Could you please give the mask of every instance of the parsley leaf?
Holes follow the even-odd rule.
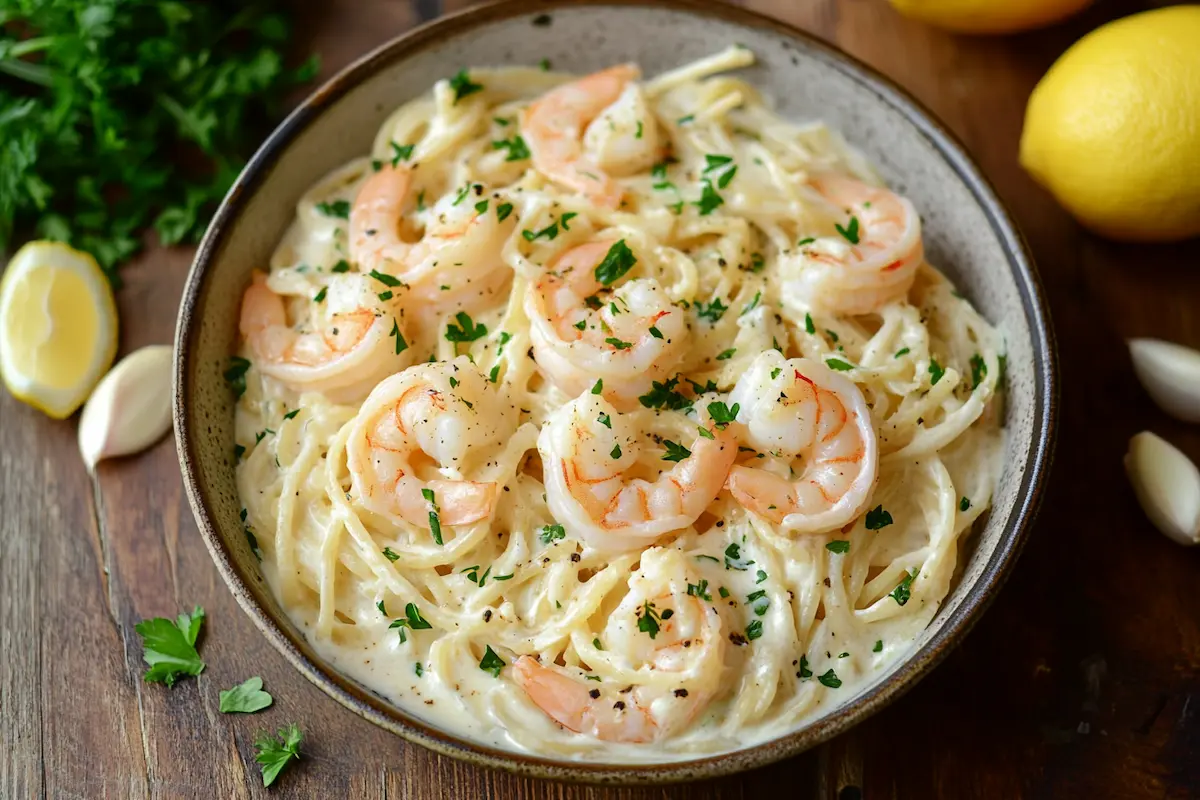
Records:
[[[549,544],[557,540],[563,539],[566,535],[564,527],[560,524],[554,524],[543,526],[540,533],[540,540],[545,544]]]
[[[751,621],[747,626],[745,630],[745,638],[749,641],[756,640],[762,636],[763,629],[763,625],[762,621],[757,619]]]
[[[711,418],[718,427],[722,429],[730,423],[736,421],[736,417],[740,410],[740,405],[736,403],[731,408],[723,402],[714,402],[707,405],[707,410]]]
[[[911,586],[918,574],[918,571],[914,569],[906,575],[889,595],[901,606],[905,606],[911,598]]]
[[[613,244],[604,258],[594,270],[595,278],[607,287],[623,276],[637,263],[637,259],[626,244],[624,238]]]
[[[883,509],[882,505],[877,505],[875,508],[868,511],[865,518],[865,527],[869,530],[878,530],[893,524],[893,519],[889,512]]]
[[[815,334],[815,327],[810,313],[806,313],[805,318],[805,329],[808,334]]]
[[[255,761],[261,765],[264,788],[273,784],[282,770],[293,760],[298,760],[300,756],[298,749],[304,736],[295,723],[277,732],[278,740],[270,734],[265,732],[258,734],[254,744],[256,750]]]
[[[971,504],[970,500],[965,496],[960,498],[959,508],[961,512],[966,512],[970,508]]]
[[[261,677],[255,676],[228,690],[219,691],[219,710],[224,713],[252,713],[269,707],[273,702],[272,695],[262,690],[263,682]]]
[[[509,203],[504,203],[502,204],[498,204],[496,208],[497,216],[498,221],[502,222],[513,212],[513,206]]]
[[[679,462],[691,456],[691,451],[687,448],[670,440],[663,440],[663,444],[666,449],[665,453],[662,457],[663,461]]]
[[[449,86],[454,93],[454,105],[460,100],[470,95],[481,91],[484,89],[483,85],[472,82],[466,69],[462,69],[451,78],[449,82]]]
[[[813,674],[810,668],[806,655],[802,655],[800,659],[799,670],[797,673],[797,677],[804,679],[810,678]]]
[[[822,684],[830,688],[838,688],[842,686],[842,682],[838,677],[832,668],[818,677],[818,681]]]
[[[972,390],[976,389],[987,375],[987,366],[980,354],[976,353],[970,358],[970,363],[972,374]]]
[[[828,367],[837,371],[848,371],[856,368],[854,364],[837,358],[828,358],[825,362]]]
[[[157,618],[141,621],[135,625],[135,631],[141,636],[144,650],[143,659],[150,667],[143,678],[148,682],[163,682],[170,688],[181,675],[198,676],[205,668],[205,663],[200,657],[195,646],[205,614],[201,607],[196,606],[191,614],[181,613],[176,620]]]
[[[235,400],[239,399],[244,393],[246,389],[245,375],[251,365],[250,361],[244,358],[235,356],[230,358],[230,364],[224,373],[224,377],[234,394]]]
[[[847,540],[832,540],[825,545],[826,549],[835,554],[844,554],[849,552],[850,548],[850,542]]]
[[[393,141],[389,142],[393,152],[393,157],[390,164],[394,167],[398,166],[400,161],[406,161],[410,159],[415,146],[411,144],[402,146]]]
[[[332,202],[320,202],[316,204],[317,211],[326,216],[342,219],[348,219],[351,207],[349,201],[343,200],[339,200]]]
[[[530,152],[524,139],[520,135],[516,135],[509,139],[493,141],[491,146],[495,150],[508,150],[505,162],[510,162],[522,160],[530,158]]]
[[[731,348],[721,352],[716,356],[716,360],[721,361],[730,359],[734,356],[736,352],[736,348]]]
[[[851,216],[849,223],[844,229],[840,224],[835,224],[835,228],[840,235],[852,244],[858,245],[860,241],[859,221],[856,216]]]
[[[501,670],[506,664],[501,657],[496,654],[488,644],[484,655],[479,663],[479,668],[483,671],[491,673],[494,677],[498,678]]]
[[[653,602],[646,600],[642,608],[637,614],[638,630],[648,634],[652,640],[656,637],[660,630],[660,620],[669,618],[671,614],[670,610],[665,611],[661,614],[656,610]]]
[[[935,385],[943,378],[946,369],[940,365],[936,360],[931,358],[928,371],[931,376],[931,386]]]
[[[652,381],[652,390],[645,395],[639,396],[639,401],[644,407],[654,409],[680,410],[689,406],[690,402],[687,397],[675,390],[679,382],[678,375],[665,382]]]
[[[756,563],[752,560],[743,558],[740,552],[740,546],[736,543],[731,543],[726,549],[724,553],[725,557],[725,566],[727,570],[746,571],[750,565]]]
[[[708,581],[705,579],[701,579],[699,585],[689,583],[687,586],[687,595],[698,597],[706,601],[712,601],[711,595],[708,591]]]
[[[882,652],[883,648],[883,643],[882,639],[876,641],[871,651],[877,653]]]
[[[459,311],[455,317],[459,325],[451,323],[447,325],[445,338],[452,343],[462,343],[474,341],[487,335],[487,327],[481,323],[476,325],[467,313]]]
[[[699,209],[700,215],[707,215],[712,213],[715,209],[724,204],[724,200],[716,191],[710,181],[706,180],[703,185],[702,193],[700,199],[691,203]]]
[[[710,303],[696,302],[694,306],[698,317],[706,320],[714,324],[720,320],[728,308],[719,298],[715,298]]]

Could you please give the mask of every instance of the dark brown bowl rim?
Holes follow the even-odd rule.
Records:
[[[542,0],[511,0],[474,7],[421,26],[387,42],[345,68],[309,96],[263,143],[236,181],[214,217],[200,245],[185,286],[176,333],[176,365],[174,377],[174,423],[185,488],[200,531],[221,574],[240,605],[267,638],[306,677],[339,702],[375,724],[440,753],[475,763],[539,777],[597,783],[663,783],[703,777],[710,778],[758,767],[795,755],[844,731],[903,694],[940,661],[977,620],[1005,580],[1023,545],[1043,496],[1056,433],[1057,402],[1056,351],[1044,293],[1028,247],[996,193],[955,136],[912,96],[888,79],[837,48],[793,27],[746,9],[699,0],[563,0],[551,6]],[[680,762],[646,765],[576,763],[514,753],[460,739],[406,714],[334,671],[327,671],[303,655],[298,638],[265,612],[215,527],[188,417],[194,375],[193,354],[206,302],[206,271],[225,246],[225,233],[269,171],[276,157],[330,104],[392,62],[457,33],[499,20],[528,15],[551,14],[567,6],[649,6],[683,11],[768,30],[804,42],[811,53],[865,87],[915,125],[973,193],[1005,251],[1033,337],[1035,434],[1016,502],[999,542],[976,582],[937,633],[886,681],[814,723],[752,748]]]

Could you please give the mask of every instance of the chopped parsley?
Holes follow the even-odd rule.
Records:
[[[351,208],[350,202],[346,200],[338,200],[331,202],[320,202],[316,204],[316,209],[322,214],[326,216],[343,219],[348,219]]]
[[[842,682],[838,677],[832,668],[818,677],[818,681],[822,684],[830,688],[838,688],[842,686]]]
[[[451,78],[449,82],[449,86],[454,93],[454,103],[470,95],[481,91],[484,89],[483,85],[472,82],[466,69],[462,69]]]
[[[632,343],[621,340],[615,337],[609,337],[605,339],[605,343],[610,345],[619,351],[630,349],[632,347]]]
[[[293,761],[300,759],[299,746],[303,738],[303,734],[294,722],[287,727],[279,730],[276,737],[266,732],[260,732],[255,739],[254,746],[256,751],[255,760],[261,767],[264,788],[271,786],[285,767]]]
[[[679,381],[678,375],[664,382],[652,381],[652,390],[645,395],[639,396],[639,402],[646,408],[656,409],[679,410],[690,406],[690,402],[687,397],[676,391]]]
[[[391,140],[390,144],[393,151],[393,157],[390,164],[394,167],[398,166],[400,161],[406,161],[410,159],[415,146],[411,144],[402,146]]]
[[[390,547],[385,547],[381,552],[383,556],[392,562],[397,561],[400,557],[400,555],[392,551]]]
[[[603,390],[603,379],[598,379],[591,389],[591,394],[596,395],[600,395]]]
[[[643,136],[643,123],[640,119],[637,124],[635,135],[635,139],[641,139]]]
[[[649,329],[650,334],[655,338],[663,340],[664,336],[660,330],[655,326],[651,326]]]
[[[297,408],[293,410],[284,414],[283,417],[284,420],[289,420],[295,418],[300,412],[301,408]]]
[[[566,535],[564,527],[560,524],[554,524],[543,526],[540,533],[540,540],[545,544],[549,544],[557,540],[564,539]]]
[[[765,590],[760,589],[753,592],[748,595],[746,601],[756,616],[764,616],[769,607],[770,601]]]
[[[740,552],[740,546],[736,543],[731,543],[724,552],[725,557],[724,562],[727,570],[745,571],[755,561],[743,558]]]
[[[513,162],[530,158],[530,152],[524,139],[520,135],[516,135],[509,139],[494,141],[492,143],[493,150],[507,150],[506,162]]]
[[[815,334],[815,327],[811,315],[808,313],[806,313],[805,318],[805,329],[808,334]]]
[[[344,259],[340,259],[331,269],[331,273],[345,273],[349,271],[350,267],[349,263]]]
[[[727,599],[730,595],[728,589],[723,586],[718,588],[718,592],[719,596],[723,599]]]
[[[691,203],[696,206],[699,210],[700,215],[706,215],[710,214],[717,208],[724,204],[723,198],[718,194],[709,180],[705,180],[703,185],[702,192],[700,199]]]
[[[702,174],[717,173],[717,188],[725,189],[737,171],[737,166],[732,164],[733,160],[732,156],[705,154],[706,166]]]
[[[761,299],[761,291],[758,291],[749,303],[745,306],[743,308],[739,315],[740,317],[745,315],[759,306]]]
[[[390,288],[394,288],[404,286],[403,282],[389,274],[383,273],[373,269],[369,273],[369,277],[373,278],[385,286]]]
[[[424,668],[421,662],[414,662],[414,671],[415,675],[419,678],[423,676],[424,672]]]
[[[970,363],[972,374],[972,390],[976,389],[987,375],[987,366],[980,354],[976,353],[970,358]]]
[[[522,235],[525,240],[531,242],[543,237],[550,241],[554,240],[557,236],[559,223],[557,220],[539,231],[535,231],[528,229],[522,230]]]
[[[458,325],[451,323],[447,325],[445,338],[452,343],[463,343],[478,340],[487,334],[487,327],[481,323],[476,325],[467,313],[460,311],[455,315]]]
[[[940,365],[936,360],[931,358],[928,371],[931,376],[931,386],[935,385],[943,378],[946,369]]]
[[[826,549],[835,554],[844,554],[849,552],[850,548],[850,542],[847,540],[832,540],[825,545]]]
[[[765,257],[760,253],[756,252],[751,254],[751,272],[756,273],[756,274],[762,271],[765,267]]]
[[[314,303],[319,303],[323,302],[326,298],[327,294],[327,287],[322,287],[316,295],[312,299]]]
[[[664,609],[661,613],[657,611],[653,602],[646,600],[637,615],[638,625],[638,630],[648,634],[653,641],[661,629],[660,622],[669,618],[674,615],[672,609]]]
[[[668,166],[667,162],[659,162],[654,165],[651,170],[651,175],[654,180],[652,188],[659,191],[667,190],[676,188],[673,183],[669,182],[666,175]]]
[[[389,335],[391,337],[395,337],[395,354],[398,355],[408,348],[408,344],[398,326],[398,321],[394,319],[394,323],[393,328]]]
[[[684,446],[670,440],[663,440],[663,444],[665,448],[665,453],[662,457],[663,461],[679,462],[691,456],[691,451]]]
[[[805,237],[797,242],[797,246],[800,247],[813,243],[816,241],[814,237]]]
[[[851,216],[849,224],[844,228],[839,224],[835,224],[835,228],[840,235],[849,242],[856,245],[860,243],[860,237],[859,222],[856,216]]]
[[[628,272],[638,261],[623,239],[613,244],[604,258],[594,270],[595,278],[605,286],[609,286]]]
[[[762,621],[757,619],[751,621],[747,626],[745,630],[745,638],[749,641],[756,640],[762,636],[763,629],[763,625]]]
[[[897,359],[909,353],[911,348],[905,347],[895,353],[893,357]]]
[[[959,508],[961,512],[966,512],[970,508],[971,504],[970,500],[964,495],[960,500],[959,504]]]
[[[883,643],[882,639],[876,641],[872,649],[872,652],[878,653],[883,651]]]
[[[716,360],[721,361],[730,359],[736,352],[736,348],[731,348],[721,352],[716,356]]]
[[[889,595],[901,606],[905,606],[911,598],[911,586],[918,574],[918,570],[913,570],[908,573],[904,577]]]
[[[610,456],[614,459],[619,459],[622,455],[622,451],[619,443],[614,445],[613,449],[610,452]]]
[[[494,677],[498,678],[501,670],[507,664],[492,649],[488,644],[484,655],[479,663],[479,668],[484,671],[491,673]]]
[[[598,418],[598,422],[611,430],[612,425],[610,415],[606,413],[601,413]]]
[[[715,298],[707,305],[701,301],[697,301],[694,306],[698,317],[706,320],[714,324],[720,320],[728,308],[719,298]]]
[[[731,408],[723,402],[718,401],[708,404],[707,409],[708,413],[718,428],[723,429],[730,423],[736,421],[736,417],[740,410],[739,404],[735,403]]]
[[[768,579],[768,575],[765,571],[760,569],[756,573],[756,584],[760,584]]]
[[[174,620],[159,617],[141,621],[134,626],[142,640],[143,660],[150,666],[143,678],[148,682],[161,682],[172,688],[178,678],[185,675],[198,676],[205,668],[205,662],[201,659],[195,646],[205,617],[205,611],[197,605],[191,613],[183,612]]]
[[[234,356],[229,359],[229,366],[222,375],[227,382],[234,394],[235,400],[239,399],[246,392],[246,386],[245,375],[251,365],[250,361],[244,358]]]
[[[890,513],[883,508],[882,505],[878,505],[873,509],[869,510],[866,514],[865,519],[865,527],[869,530],[879,530],[893,524],[893,519]]]
[[[513,212],[513,206],[509,203],[497,204],[496,210],[498,221],[503,221]]]
[[[830,358],[825,361],[826,365],[832,369],[839,371],[848,371],[856,368],[854,364],[837,358]]]
[[[439,515],[439,510],[436,500],[434,491],[424,487],[421,491],[423,497],[430,505],[430,510],[428,516],[429,523],[433,539],[439,545],[443,544],[442,534]]]
[[[489,205],[489,201],[485,198],[484,200],[477,202],[474,207],[477,213],[481,214],[485,213],[488,209]]]
[[[570,220],[579,215],[575,212],[566,212],[561,215],[559,221],[564,231],[569,231],[570,229],[568,223]]]
[[[689,583],[687,586],[687,595],[698,597],[706,601],[712,601],[711,595],[708,591],[708,581],[705,579],[701,579],[699,584],[693,584]]]
[[[806,655],[801,655],[799,666],[799,671],[797,672],[797,676],[803,679],[811,678],[813,674],[810,668]]]

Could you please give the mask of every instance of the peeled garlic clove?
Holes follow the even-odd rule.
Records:
[[[173,356],[171,346],[155,345],[142,348],[128,355],[103,377],[88,400],[82,413],[78,434],[79,447],[89,473],[101,459],[134,453],[146,448],[159,439],[171,427],[171,380]]]
[[[1184,453],[1153,433],[1142,432],[1131,438],[1125,460],[1126,470],[1143,511],[1161,532],[1180,544],[1193,545],[1200,543],[1200,470]]]
[[[1177,344],[1155,339],[1140,338],[1127,340],[1135,372],[1140,382],[1155,401],[1164,411],[1179,419],[1189,422],[1200,422],[1200,351]]]

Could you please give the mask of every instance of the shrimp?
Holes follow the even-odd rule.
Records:
[[[605,741],[643,743],[660,740],[687,726],[721,689],[725,645],[721,617],[711,602],[688,593],[689,582],[697,584],[681,551],[654,547],[641,554],[639,569],[630,577],[628,593],[609,618],[599,638],[605,649],[596,658],[609,657],[634,675],[620,681],[589,681],[581,669],[543,665],[531,656],[521,656],[513,663],[516,680],[536,707],[569,730]]]
[[[746,442],[760,451],[790,461],[801,454],[807,460],[803,471],[795,481],[765,469],[736,465],[730,470],[727,487],[737,501],[753,513],[793,531],[819,533],[839,528],[857,517],[869,500],[877,475],[877,438],[864,396],[854,383],[821,364],[801,358],[788,360],[775,350],[761,353],[737,382],[729,399],[739,407],[737,418],[747,429]]]
[[[535,169],[550,179],[586,195],[596,204],[611,209],[619,207],[623,190],[583,150],[583,140],[586,127],[621,97],[627,85],[641,76],[636,65],[624,64],[597,72],[553,89],[531,104],[522,114],[521,129],[530,149]]]
[[[654,380],[662,380],[686,353],[687,326],[682,311],[673,305],[657,280],[646,278],[629,280],[603,299],[596,296],[604,287],[594,269],[612,252],[629,253],[623,240],[590,242],[568,250],[557,259],[553,268],[534,284],[525,297],[525,308],[530,324],[535,359],[541,372],[563,392],[573,396],[593,388],[599,379],[605,398],[626,410],[638,407],[637,398],[651,390]]]
[[[347,442],[347,456],[353,491],[367,510],[386,516],[396,515],[415,526],[431,527],[431,511],[437,514],[440,525],[464,525],[491,518],[502,487],[496,483],[462,480],[461,474],[473,466],[471,454],[505,440],[513,431],[511,408],[465,355],[450,361],[413,366],[379,384],[362,405]],[[423,476],[449,473],[451,479],[427,479]],[[441,469],[427,463],[431,458]]]
[[[587,157],[608,175],[625,176],[647,171],[661,157],[658,126],[640,86],[630,82],[617,99],[587,126],[583,139],[583,150]]]
[[[675,465],[652,481],[627,476],[639,463],[642,447],[633,415],[622,415],[602,397],[588,391],[550,414],[538,437],[538,449],[542,459],[548,508],[567,531],[599,550],[631,549],[644,546],[661,536],[692,524],[721,490],[738,451],[736,437],[730,425],[705,422],[689,449],[676,444],[664,445],[666,455],[650,454],[654,465],[674,459]]]
[[[432,306],[438,310],[478,306],[478,300],[486,300],[501,289],[512,273],[499,254],[515,223],[515,218],[502,221],[488,203],[480,210],[477,206],[486,189],[480,184],[470,184],[441,198],[428,213],[430,221],[420,239],[411,243],[401,237],[400,225],[410,192],[412,173],[407,167],[384,165],[367,179],[359,190],[350,212],[350,257],[365,274],[374,271],[394,276],[409,287],[408,298],[415,312]]]
[[[325,289],[321,300],[309,303],[309,320],[289,325],[285,299],[268,288],[266,274],[256,270],[242,300],[239,329],[262,373],[281,381],[295,391],[320,391],[336,402],[354,402],[364,397],[379,380],[398,371],[408,364],[412,356],[404,340],[403,314],[392,305],[378,299],[366,276],[351,274],[335,275]]]
[[[825,175],[813,179],[812,185],[820,195],[847,214],[838,235],[818,238],[801,248],[799,259],[786,259],[783,264],[785,274],[782,292],[785,302],[803,312],[809,309],[832,314],[871,314],[888,303],[903,299],[912,285],[924,255],[919,215],[910,201],[890,191],[843,176]]]

